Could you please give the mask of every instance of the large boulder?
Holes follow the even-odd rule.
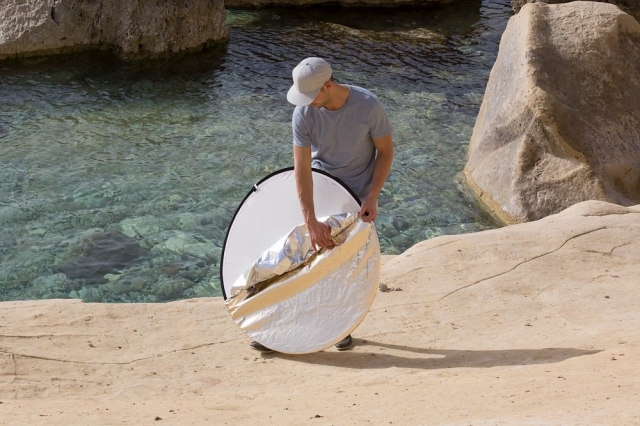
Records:
[[[640,203],[640,68],[640,23],[612,4],[593,2],[573,2],[559,5],[549,5],[542,3],[527,4],[510,20],[502,37],[498,56],[491,73],[469,146],[469,157],[463,173],[467,184],[492,211],[507,223],[536,220],[564,209],[582,200],[601,200],[627,206]]]
[[[596,1],[600,1],[617,5],[620,9],[629,14],[635,17],[636,20],[640,21],[640,0],[593,0]],[[528,3],[536,3],[540,2],[550,4],[554,4],[567,3],[575,0],[512,0],[512,8],[516,14],[523,6]]]
[[[3,5],[0,9],[0,59],[15,57],[50,54],[92,49],[110,50],[124,58],[156,57],[182,51],[197,50],[214,43],[229,39],[225,25],[226,14],[223,0],[84,0],[2,0]]]
[[[303,7],[317,5],[337,5],[343,7],[385,7],[408,6],[416,6],[437,7],[452,4],[458,0],[226,0],[224,4],[228,7],[254,7],[277,6],[282,6]]]

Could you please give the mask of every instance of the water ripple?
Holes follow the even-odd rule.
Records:
[[[378,229],[384,253],[400,253],[417,242],[437,235],[470,232],[495,227],[496,223],[462,194],[455,181],[466,160],[466,149],[503,30],[510,15],[510,0],[478,0],[443,9],[352,10],[321,7],[302,10],[270,9],[228,11],[229,44],[223,48],[159,61],[125,63],[103,54],[90,53],[47,58],[4,61],[0,75],[0,300],[75,297],[93,301],[160,301],[219,294],[218,269],[225,231],[237,206],[253,183],[272,171],[291,165],[291,107],[286,100],[292,69],[304,56],[318,55],[332,61],[338,81],[367,87],[381,98],[393,124],[397,154],[389,180],[381,195]],[[135,259],[100,258],[98,247],[112,248],[124,244],[145,255]]]

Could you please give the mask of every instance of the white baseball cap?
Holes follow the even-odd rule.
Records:
[[[315,57],[310,57],[301,61],[293,70],[292,75],[294,83],[289,90],[287,96],[287,100],[294,105],[302,106],[306,106],[312,103],[320,91],[322,87],[332,77],[332,69],[330,64],[323,59]]]

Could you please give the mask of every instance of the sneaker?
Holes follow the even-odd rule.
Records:
[[[253,341],[250,343],[250,347],[255,350],[264,353],[271,353],[275,352],[274,350],[270,349],[259,343],[255,341]]]
[[[335,343],[335,347],[338,351],[342,351],[350,349],[353,347],[353,340],[350,334],[348,336],[336,344]]]

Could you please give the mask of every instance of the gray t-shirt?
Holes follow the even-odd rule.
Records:
[[[377,97],[367,90],[356,86],[346,85],[350,90],[349,98],[342,108],[335,111],[307,106],[297,106],[294,111],[292,120],[293,134],[293,145],[300,147],[311,147],[312,166],[323,170],[343,181],[361,200],[368,194],[372,177],[376,151],[372,139],[392,134],[392,128],[385,111]]]

